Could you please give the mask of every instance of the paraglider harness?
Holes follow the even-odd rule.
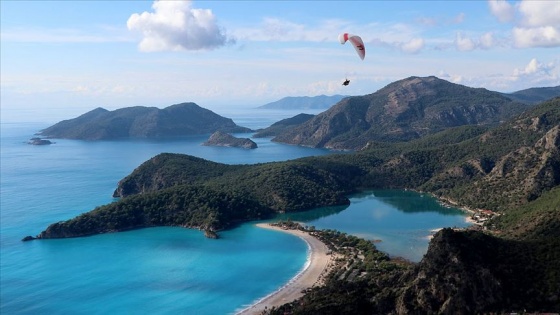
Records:
[[[347,86],[349,85],[350,81],[351,80],[346,79],[345,80],[342,84],[342,85]]]

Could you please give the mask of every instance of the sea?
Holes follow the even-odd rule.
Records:
[[[282,287],[305,268],[308,262],[309,249],[304,241],[290,234],[254,227],[255,222],[248,222],[230,230],[220,232],[220,239],[207,239],[200,231],[174,227],[150,228],[78,238],[21,242],[22,237],[38,234],[52,223],[68,219],[113,201],[112,194],[118,182],[143,162],[160,153],[183,153],[226,164],[250,164],[294,159],[302,157],[346,153],[274,143],[268,138],[255,138],[258,148],[253,150],[203,146],[209,135],[153,140],[89,141],[53,139],[53,145],[37,146],[26,144],[33,134],[57,122],[22,119],[22,121],[2,121],[0,128],[0,314],[235,314]],[[350,197],[350,206],[321,208],[282,217],[300,221],[317,228],[334,229],[377,241],[376,246],[392,256],[418,262],[426,252],[430,235],[440,227],[466,227],[466,214],[459,209],[446,207],[429,196],[410,191],[381,190],[364,192]],[[263,128],[281,119],[291,117],[302,112],[247,109],[227,109],[216,113],[232,119],[239,125],[254,129]],[[251,133],[234,135],[240,137],[252,137]],[[306,111],[314,115],[319,111]]]

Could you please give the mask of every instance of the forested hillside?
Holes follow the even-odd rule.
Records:
[[[465,125],[495,125],[516,115],[527,109],[528,105],[516,102],[500,93],[480,88],[471,88],[443,80],[433,77],[412,77],[392,83],[372,94],[345,98],[333,107],[302,124],[277,135],[272,141],[315,147],[358,150],[362,148],[372,141],[407,141],[436,133],[449,128]]]

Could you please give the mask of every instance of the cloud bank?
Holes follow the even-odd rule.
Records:
[[[127,22],[127,26],[130,31],[142,33],[142,39],[139,45],[139,49],[144,52],[165,51],[210,50],[216,49],[225,45],[236,42],[233,38],[229,38],[226,34],[225,30],[218,25],[215,17],[211,10],[207,9],[194,9],[191,5],[191,1],[155,1],[152,6],[154,12],[144,12],[140,14],[135,13],[131,15]]]

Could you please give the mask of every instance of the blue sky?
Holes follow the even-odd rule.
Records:
[[[70,118],[97,107],[112,109],[133,106],[153,106],[161,108],[181,102],[192,102],[213,110],[226,107],[254,107],[288,96],[306,96],[342,94],[361,95],[372,93],[392,82],[411,76],[436,76],[455,83],[497,91],[510,92],[532,87],[560,85],[560,1],[265,1],[4,1],[0,2],[1,22],[1,95],[2,120],[27,120],[26,116],[49,115],[55,119]],[[366,58],[361,61],[350,44],[341,45],[336,38],[343,32],[359,35],[366,45]],[[352,81],[348,87],[340,85],[346,77]]]

